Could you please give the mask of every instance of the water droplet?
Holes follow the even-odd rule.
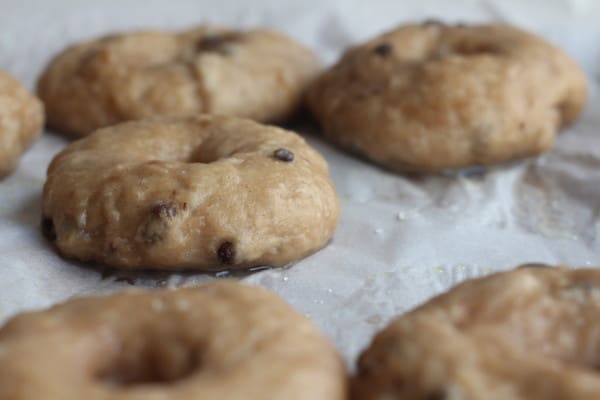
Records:
[[[268,270],[272,269],[272,267],[268,266],[256,266],[248,269],[248,272],[253,273]]]
[[[217,278],[224,278],[229,276],[230,274],[230,272],[228,271],[220,271],[215,274],[216,279]]]

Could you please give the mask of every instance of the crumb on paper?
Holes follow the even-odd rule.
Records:
[[[376,325],[380,324],[383,320],[383,318],[379,315],[375,314],[377,315],[372,315],[367,318],[366,320],[369,324]]]

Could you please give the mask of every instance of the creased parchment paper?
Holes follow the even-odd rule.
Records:
[[[525,262],[565,263],[575,266],[600,266],[600,109],[597,89],[600,75],[600,1],[550,1],[373,1],[345,0],[241,1],[226,0],[146,1],[2,0],[0,4],[0,69],[10,72],[30,88],[51,56],[71,42],[109,32],[145,28],[182,28],[204,22],[246,27],[263,25],[282,30],[318,50],[327,65],[334,61],[344,48],[403,22],[433,17],[453,22],[508,21],[537,32],[567,50],[585,68],[591,88],[590,104],[580,121],[560,135],[556,149],[539,158],[485,170],[473,170],[451,175],[408,177],[389,173],[337,150],[319,138],[317,130],[306,124],[295,127],[329,160],[332,175],[341,198],[342,218],[333,242],[323,250],[287,269],[262,271],[238,278],[273,289],[310,317],[331,337],[350,364],[375,332],[395,316],[464,279],[506,269]],[[0,322],[20,311],[42,308],[75,296],[113,291],[135,286],[146,287],[190,285],[215,278],[204,274],[103,274],[97,270],[59,258],[39,233],[41,193],[48,162],[68,141],[47,131],[25,156],[16,172],[0,184]]]

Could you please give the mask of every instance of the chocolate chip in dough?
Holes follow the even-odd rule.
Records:
[[[380,56],[385,57],[389,55],[393,52],[393,47],[391,44],[387,43],[382,43],[378,45],[373,49],[374,53]]]
[[[47,217],[43,217],[41,223],[41,229],[42,233],[47,240],[51,241],[55,241],[57,237],[53,221],[51,218]]]
[[[292,162],[294,159],[294,153],[291,151],[285,148],[279,148],[273,153],[275,158],[281,161],[286,162]]]
[[[224,265],[233,265],[235,258],[235,246],[231,241],[226,241],[221,243],[217,250],[217,254],[219,262]]]

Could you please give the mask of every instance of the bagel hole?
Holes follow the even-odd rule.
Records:
[[[200,366],[200,359],[197,351],[181,343],[170,344],[160,343],[153,348],[148,347],[140,351],[130,351],[124,350],[104,371],[99,374],[99,379],[103,384],[116,389],[142,385],[173,385],[191,376]]]
[[[454,52],[466,56],[470,56],[483,55],[487,54],[494,55],[501,54],[502,50],[496,45],[489,43],[467,42],[458,42],[453,48]]]
[[[256,150],[255,146],[251,145],[239,146],[233,146],[223,149],[222,142],[215,140],[207,140],[200,146],[192,150],[187,157],[183,159],[184,162],[189,163],[193,163],[208,164],[220,161],[241,153],[246,153],[255,152]]]
[[[233,55],[235,50],[234,45],[238,44],[243,38],[242,34],[235,32],[227,32],[225,33],[213,33],[205,35],[198,40],[196,44],[197,51],[202,52],[211,52],[218,53],[222,55]]]
[[[217,150],[209,146],[199,146],[198,148],[194,149],[184,161],[184,162],[191,163],[209,164],[218,161],[223,158],[226,158],[227,155],[220,154]]]

